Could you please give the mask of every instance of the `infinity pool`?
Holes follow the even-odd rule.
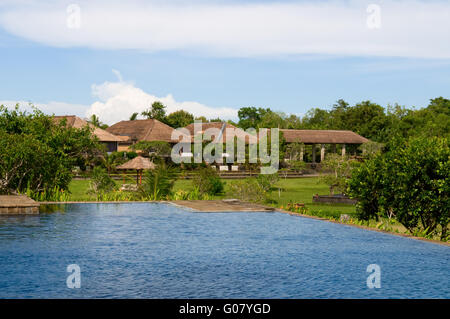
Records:
[[[54,212],[32,217],[0,217],[0,298],[450,298],[450,247],[321,221],[278,213],[194,213],[164,204],[68,204]],[[81,288],[69,289],[66,284],[68,264],[78,264],[81,270]],[[369,264],[378,264],[381,270],[381,288],[368,289],[366,282],[369,273],[365,271]]]

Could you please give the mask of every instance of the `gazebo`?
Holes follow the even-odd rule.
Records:
[[[121,165],[117,166],[117,169],[121,169],[125,170],[130,169],[135,169],[137,172],[136,179],[136,183],[141,185],[142,181],[142,174],[143,170],[155,169],[155,164],[152,162],[147,158],[140,156],[138,156],[133,159]]]

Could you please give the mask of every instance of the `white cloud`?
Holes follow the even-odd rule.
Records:
[[[68,28],[66,6],[54,1],[29,1],[26,5],[8,5],[0,13],[0,25],[13,34],[51,46],[64,47],[85,47],[99,49],[141,49],[150,51],[169,50],[184,50],[219,56],[273,56],[297,54],[320,54],[366,56],[390,56],[440,58],[450,58],[450,42],[446,41],[450,28],[450,3],[446,1],[399,1],[387,0],[379,2],[381,10],[381,29],[369,29],[366,22],[369,14],[366,10],[370,1],[313,1],[297,3],[237,3],[199,2],[187,4],[183,1],[169,4],[159,1],[151,3],[137,0],[130,2],[77,0],[81,10],[81,28]]]
[[[128,120],[131,115],[135,112],[140,113],[150,107],[153,102],[158,101],[162,102],[166,107],[167,114],[181,109],[192,113],[195,117],[204,116],[207,118],[236,119],[238,110],[227,107],[212,107],[193,101],[176,101],[171,93],[164,97],[159,97],[145,92],[131,83],[123,81],[121,73],[113,68],[112,72],[118,77],[118,82],[105,82],[101,84],[93,84],[91,87],[91,93],[96,101],[89,106],[87,105],[52,101],[48,103],[43,103],[27,101],[18,101],[8,100],[0,101],[0,105],[4,105],[8,108],[13,108],[18,103],[21,110],[32,111],[32,105],[47,114],[62,115],[76,115],[83,118],[89,118],[92,114],[98,115],[101,121],[110,125],[123,120]]]
[[[43,103],[27,101],[4,100],[0,101],[0,105],[3,105],[10,109],[14,108],[18,103],[21,110],[32,111],[31,105],[33,105],[38,109],[43,112],[47,114],[62,115],[76,115],[81,117],[85,116],[86,111],[89,107],[88,105],[68,103],[64,102],[51,101],[47,103]]]
[[[231,119],[237,117],[237,110],[232,108],[222,107],[212,107],[193,101],[177,102],[171,94],[164,97],[160,97],[147,93],[130,83],[121,81],[119,82],[108,82],[98,85],[92,85],[92,95],[100,101],[94,102],[86,112],[87,117],[96,114],[104,122],[108,124],[112,124],[121,120],[126,120],[135,112],[140,113],[150,107],[153,102],[160,101],[167,107],[166,111],[169,113],[182,109],[191,113],[195,116],[204,116],[207,118],[214,118]]]

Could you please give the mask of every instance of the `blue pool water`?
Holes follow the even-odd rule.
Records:
[[[326,222],[279,213],[193,213],[169,205],[139,203],[135,204],[69,204],[55,212],[33,217],[0,217],[0,298],[7,298],[409,298],[450,298],[450,247]],[[78,264],[81,269],[81,289],[69,289],[66,284],[68,264]],[[369,264],[378,264],[381,269],[381,288],[369,289],[366,284],[367,275],[366,269]]]

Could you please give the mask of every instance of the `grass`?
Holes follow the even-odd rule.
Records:
[[[286,206],[289,202],[298,203],[303,203],[312,210],[317,211],[332,211],[341,214],[351,214],[355,213],[355,208],[353,205],[319,204],[312,203],[312,197],[316,194],[323,195],[328,194],[328,187],[323,183],[319,182],[318,178],[310,177],[312,178],[281,179],[273,186],[273,190],[270,198],[277,203],[276,206]],[[73,180],[69,186],[70,196],[70,201],[91,201],[96,200],[96,195],[90,195],[86,193],[89,187],[89,180]],[[194,188],[191,180],[176,180],[173,191],[184,190],[188,191]],[[225,190],[224,194],[212,197],[215,199],[221,199],[225,198],[230,184],[236,180],[230,179],[225,180]],[[115,181],[118,185],[122,185],[122,181]]]

